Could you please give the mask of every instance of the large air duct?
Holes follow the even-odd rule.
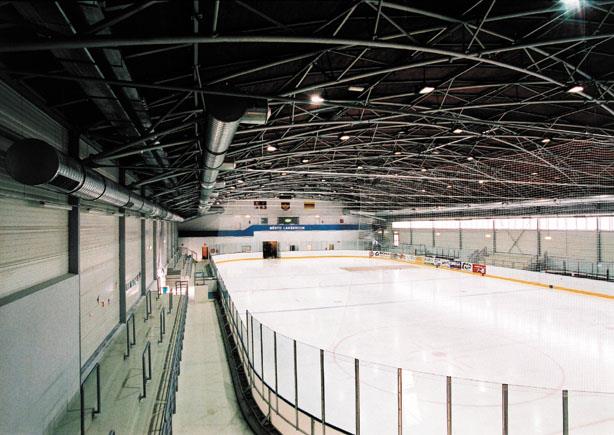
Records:
[[[28,185],[47,185],[63,193],[70,194],[85,199],[127,209],[144,215],[151,218],[180,222],[183,218],[130,191],[123,186],[107,178],[87,167],[77,160],[62,153],[47,143],[37,139],[25,139],[14,142],[7,151],[6,158],[6,170],[15,180]]]
[[[198,210],[198,214],[205,214],[211,207],[211,194],[216,186],[216,182],[220,169],[224,163],[225,156],[240,123],[253,124],[265,124],[269,115],[268,104],[264,101],[254,101],[240,98],[212,95],[208,95],[205,101],[207,113],[203,143],[204,153],[203,157],[201,181],[201,191]]]

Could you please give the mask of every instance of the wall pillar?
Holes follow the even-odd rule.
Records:
[[[153,237],[152,242],[153,256],[153,276],[154,280],[157,280],[158,276],[158,253],[157,246],[158,232],[157,228],[158,222],[155,220],[153,220]]]
[[[537,255],[539,258],[542,254],[541,239],[541,235],[539,222],[539,218],[537,219],[536,220],[536,236],[537,244],[536,248],[537,252]]]
[[[125,209],[121,208],[119,210],[122,215],[119,218],[119,319],[120,323],[126,323],[126,234]],[[119,183],[124,186],[125,183],[125,171],[121,168],[119,171]]]
[[[600,227],[600,219],[599,217],[595,217],[596,221],[596,232],[597,230],[596,237],[597,263],[601,263],[603,258],[603,254],[602,235]]]
[[[146,265],[146,219],[142,217],[140,221],[141,241],[141,264],[140,268],[141,274],[141,294],[146,296],[147,288]]]

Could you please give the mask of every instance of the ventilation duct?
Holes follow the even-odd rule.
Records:
[[[201,180],[201,190],[198,211],[199,215],[206,213],[211,207],[211,195],[216,185],[216,181],[224,162],[225,156],[240,123],[260,125],[266,123],[269,115],[269,109],[266,101],[254,101],[240,98],[212,95],[208,95],[205,101],[207,113],[203,143],[204,150]]]
[[[15,180],[28,185],[47,185],[66,194],[70,194],[85,199],[123,208],[140,213],[148,217],[179,222],[184,221],[181,217],[128,190],[123,186],[86,167],[80,162],[60,152],[47,143],[37,139],[24,139],[15,142],[7,151],[6,158],[6,170]]]

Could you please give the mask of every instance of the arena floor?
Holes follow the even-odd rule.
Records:
[[[402,368],[402,409],[404,433],[446,433],[446,376],[452,376],[452,413],[455,434],[501,434],[501,383],[509,384],[509,425],[511,434],[553,434],[562,432],[562,389],[569,389],[570,431],[574,434],[614,434],[614,311],[609,300],[484,277],[379,259],[322,258],[238,261],[217,264],[221,276],[240,313],[247,311],[263,325],[263,361],[256,355],[256,366],[262,365],[266,383],[273,379],[271,330],[277,331],[279,392],[291,402],[294,396],[292,338],[298,341],[299,406],[317,416],[321,413],[319,349],[325,349],[326,420],[345,430],[354,432],[354,357],[360,360],[361,433],[397,433],[397,368]]]

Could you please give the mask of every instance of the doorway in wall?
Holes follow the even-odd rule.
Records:
[[[278,242],[276,241],[263,241],[263,258],[266,259],[275,258],[279,258],[278,246]]]
[[[298,251],[298,249],[297,245],[290,245],[290,251]]]

